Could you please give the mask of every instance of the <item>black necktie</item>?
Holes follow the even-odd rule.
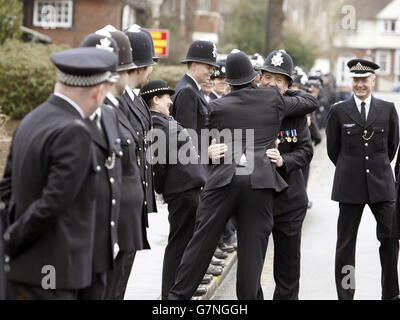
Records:
[[[361,117],[363,125],[365,125],[366,121],[366,107],[365,109],[366,104],[367,103],[363,102],[361,104]]]

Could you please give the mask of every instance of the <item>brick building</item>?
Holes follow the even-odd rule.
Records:
[[[151,1],[147,0],[24,0],[24,26],[39,32],[51,38],[55,44],[66,44],[72,47],[77,47],[86,35],[108,24],[123,29],[135,23],[143,26],[147,26],[152,23],[152,7],[160,1],[155,0]]]

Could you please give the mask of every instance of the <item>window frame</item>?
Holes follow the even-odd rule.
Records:
[[[45,29],[71,29],[74,25],[74,14],[75,4],[74,0],[34,0],[33,5],[33,9],[32,26]],[[41,21],[38,20],[39,14],[38,10],[40,2],[48,3],[56,9],[56,7],[54,4],[60,3],[63,5],[68,4],[68,22],[61,22],[55,21],[53,25],[46,25]],[[57,15],[56,18],[57,21]]]

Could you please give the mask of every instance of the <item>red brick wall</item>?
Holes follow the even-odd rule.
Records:
[[[74,0],[74,4],[73,27],[70,29],[60,29],[48,30],[36,27],[32,27],[33,15],[33,0],[27,2],[28,7],[26,12],[28,13],[27,22],[27,26],[44,34],[52,38],[55,44],[66,44],[72,47],[78,47],[85,36],[103,27],[109,23],[117,28],[121,27],[122,6],[122,2],[110,0]]]

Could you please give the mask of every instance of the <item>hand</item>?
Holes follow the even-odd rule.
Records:
[[[213,160],[219,159],[224,157],[226,152],[228,151],[228,146],[225,144],[218,144],[216,143],[216,139],[213,139],[210,146],[208,148],[208,154],[210,159]]]
[[[283,160],[278,149],[276,148],[272,148],[274,149],[269,149],[266,151],[266,155],[267,155],[271,162],[272,163],[276,165],[278,167],[282,167],[283,165]]]

